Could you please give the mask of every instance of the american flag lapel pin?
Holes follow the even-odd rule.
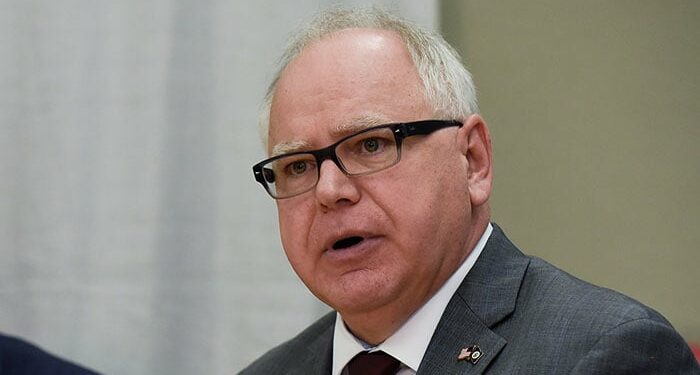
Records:
[[[476,364],[479,360],[481,358],[482,354],[481,350],[478,345],[473,345],[465,348],[462,348],[458,355],[458,360],[463,360],[468,361],[473,364]]]

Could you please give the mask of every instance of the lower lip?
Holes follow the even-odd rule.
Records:
[[[355,261],[358,258],[363,258],[368,255],[372,251],[378,247],[381,241],[381,237],[369,237],[354,245],[343,249],[330,249],[325,252],[325,256],[329,258],[329,260],[337,262]]]

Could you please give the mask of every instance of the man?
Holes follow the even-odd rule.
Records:
[[[255,177],[277,202],[282,244],[292,267],[312,293],[335,310],[286,343],[274,349],[243,370],[242,374],[493,374],[700,373],[687,345],[661,315],[624,296],[580,281],[541,260],[523,255],[497,226],[490,224],[489,198],[492,185],[492,150],[487,124],[478,114],[473,82],[452,48],[441,38],[378,10],[333,11],[322,14],[298,36],[284,55],[280,72],[269,89],[262,124],[270,158],[253,166]]]

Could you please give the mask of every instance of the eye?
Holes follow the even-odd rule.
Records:
[[[307,161],[302,160],[298,160],[291,163],[285,168],[286,172],[288,175],[297,176],[304,174],[307,170],[308,169],[308,165]]]
[[[389,156],[396,147],[395,138],[390,128],[382,127],[381,128],[371,129],[361,132],[344,140],[337,146],[336,151],[338,157],[348,163],[352,160],[357,160],[362,159],[363,161],[376,160],[381,157]]]
[[[377,138],[369,138],[362,141],[362,145],[363,151],[365,151],[371,153],[377,152],[381,147],[381,140]]]

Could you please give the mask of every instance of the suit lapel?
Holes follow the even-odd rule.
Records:
[[[455,295],[444,313],[418,370],[416,375],[439,374],[481,374],[491,361],[506,344],[506,340],[494,333],[482,322],[459,296]],[[477,344],[483,356],[474,364],[465,360],[458,360],[461,349]]]
[[[441,374],[482,374],[491,362],[508,342],[490,329],[513,312],[520,286],[530,259],[523,255],[505,236],[501,229],[494,224],[494,229],[481,255],[460,286],[457,292],[451,299],[437,327],[416,375]],[[466,360],[458,360],[461,349],[477,344],[481,352],[481,358],[474,364]]]
[[[332,369],[333,335],[335,319],[330,319],[330,324],[324,329],[322,333],[309,343],[307,347],[309,354],[298,360],[302,361],[293,369],[289,369],[288,374],[295,375],[326,375],[331,373]],[[335,315],[335,312],[331,312],[331,314]]]

